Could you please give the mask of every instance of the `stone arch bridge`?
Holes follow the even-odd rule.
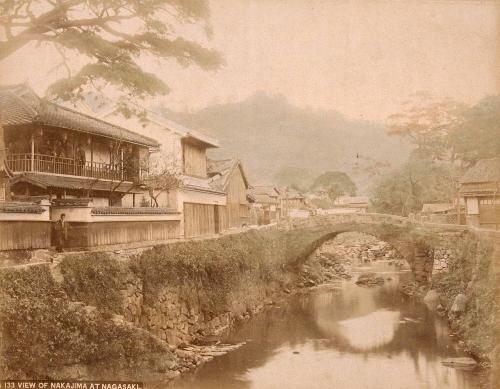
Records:
[[[464,255],[462,242],[468,239],[475,241],[490,240],[496,249],[494,255],[497,257],[500,252],[500,231],[482,230],[470,226],[428,223],[423,223],[399,216],[373,213],[359,214],[344,214],[320,215],[302,219],[292,219],[280,224],[277,228],[289,230],[302,230],[314,236],[313,242],[301,256],[303,258],[325,242],[344,232],[359,232],[371,235],[392,245],[409,264],[417,281],[422,282],[430,281],[433,274],[447,272],[449,263],[456,255]],[[496,271],[500,261],[496,258]]]

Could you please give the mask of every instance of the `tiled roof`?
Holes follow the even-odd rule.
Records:
[[[91,211],[92,214],[97,215],[162,215],[167,214],[178,213],[170,208],[158,207],[94,207]]]
[[[0,119],[3,125],[20,125],[34,123],[77,131],[84,132],[150,147],[158,147],[159,145],[157,141],[134,132],[110,123],[65,107],[52,102],[46,102],[41,99],[33,92],[29,86],[23,84],[17,85],[0,87]]]
[[[158,124],[175,132],[179,134],[184,138],[194,140],[202,143],[209,147],[216,148],[220,146],[218,141],[210,136],[200,131],[188,128],[180,124],[169,119],[164,116],[148,110],[148,118],[153,121],[157,122]]]
[[[207,164],[207,173],[212,179],[210,182],[211,187],[222,190],[226,190],[225,189],[229,181],[229,178],[234,169],[239,168],[246,186],[248,187],[248,182],[239,160],[233,158],[233,159],[216,160],[208,159]]]
[[[25,103],[21,97],[17,98],[13,93],[1,90],[0,93],[0,118],[1,122],[4,126],[15,125],[20,125],[32,123],[35,116],[36,116],[36,112],[29,104]]]
[[[270,185],[266,186],[254,186],[248,190],[253,195],[267,195],[273,197],[277,197],[279,193],[278,192],[276,188],[276,187]]]
[[[303,199],[304,197],[303,195],[296,190],[292,188],[286,187],[277,187],[276,189],[284,198],[289,199]]]
[[[220,146],[219,142],[214,138],[204,133],[204,132],[188,128],[167,118],[161,113],[133,103],[130,103],[135,105],[137,109],[146,112],[146,116],[144,119],[148,122],[156,123],[158,125],[163,129],[167,129],[177,134],[183,139],[187,139],[204,144],[207,148],[216,148]],[[103,109],[96,109],[94,104],[92,108],[96,114],[103,118],[110,117],[114,117],[118,108],[116,104],[108,100],[105,104],[107,107]]]
[[[2,202],[0,205],[0,213],[31,213],[40,214],[45,211],[42,207],[36,204],[32,204],[12,202]]]
[[[247,192],[247,198],[248,198],[257,203],[272,204],[277,204],[278,201],[277,198],[279,194],[277,190],[274,186],[255,186],[248,189]]]
[[[461,183],[469,183],[492,182],[500,182],[500,158],[494,158],[490,159],[486,159],[480,160],[463,175],[461,179]]]
[[[234,164],[237,163],[237,160],[233,158],[229,159],[219,160],[208,159],[207,164],[207,170],[209,174],[214,174],[218,173],[221,174],[227,171],[231,170]]]
[[[125,193],[141,193],[140,188],[135,187],[135,184],[128,182],[119,183],[115,182],[81,177],[73,177],[54,175],[39,173],[23,173],[12,178],[11,183],[12,185],[23,182],[31,184],[45,189],[48,188],[56,188],[80,190],[104,191],[109,192],[111,191]]]
[[[88,206],[91,201],[92,203],[92,198],[62,198],[60,199],[54,199],[52,200],[52,204],[59,206]]]
[[[210,183],[210,178],[205,178],[195,177],[184,175],[180,177],[182,181],[182,188],[189,190],[200,191],[209,193],[224,194],[223,190],[212,186]]]
[[[265,194],[249,194],[250,198],[255,202],[257,203],[270,204],[277,204],[277,199]]]

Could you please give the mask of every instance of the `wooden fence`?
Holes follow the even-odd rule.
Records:
[[[67,247],[93,247],[106,245],[123,244],[138,242],[149,242],[179,239],[180,220],[168,220],[166,221],[134,221],[136,222],[123,221],[84,223],[77,222],[69,223],[68,240]]]
[[[8,250],[29,249],[34,249],[49,248],[51,244],[51,221],[12,221],[0,220],[0,251]]]
[[[207,204],[184,203],[184,236],[187,238],[208,235],[216,233],[216,216],[215,205]]]

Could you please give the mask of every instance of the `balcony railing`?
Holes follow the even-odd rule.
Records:
[[[110,164],[98,162],[86,162],[82,164],[71,158],[52,156],[40,154],[34,154],[26,153],[24,154],[11,154],[7,156],[7,163],[10,169],[15,172],[39,172],[78,176],[110,180],[133,181],[134,177],[133,173],[126,167],[120,163],[116,164]]]

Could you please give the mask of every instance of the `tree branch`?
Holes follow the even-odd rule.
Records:
[[[63,2],[62,2],[55,8],[35,18],[30,25],[33,26],[24,30],[18,34],[3,42],[0,42],[0,60],[5,59],[13,53],[23,47],[31,41],[34,40],[34,33],[40,38],[42,34],[50,31],[49,25],[57,20],[71,8],[84,2],[84,0],[68,0]]]

